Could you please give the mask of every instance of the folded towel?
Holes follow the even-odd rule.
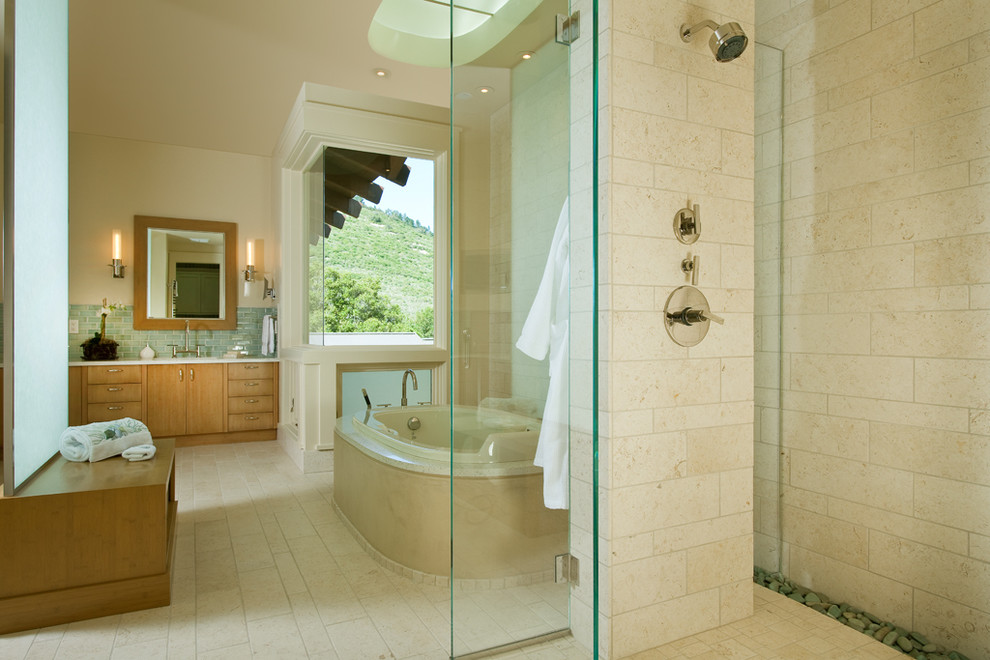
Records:
[[[118,455],[128,448],[140,445],[154,443],[146,425],[132,418],[123,418],[107,422],[96,422],[84,426],[68,427],[61,435],[59,442],[61,454],[68,460],[79,462],[94,462]]]
[[[156,454],[156,447],[152,444],[143,444],[128,448],[121,453],[121,456],[129,461],[141,461],[151,459]]]

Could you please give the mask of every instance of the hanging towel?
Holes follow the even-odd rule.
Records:
[[[549,386],[534,464],[543,468],[544,480],[544,503],[547,508],[564,509],[569,508],[569,421],[568,417],[569,293],[569,207],[566,199],[557,222],[544,271],[538,290],[516,345],[521,352],[537,360],[543,360],[549,352]]]
[[[152,444],[142,444],[127,449],[122,452],[121,456],[129,461],[140,461],[152,459],[156,453],[156,447]]]
[[[276,337],[277,332],[276,327],[276,319],[270,315],[265,315],[263,319],[262,326],[261,354],[266,356],[275,353]]]
[[[62,433],[59,441],[60,453],[68,460],[78,462],[95,462],[121,454],[125,450],[138,445],[154,443],[146,425],[132,418],[123,418],[113,421],[92,423],[84,426],[69,427]]]

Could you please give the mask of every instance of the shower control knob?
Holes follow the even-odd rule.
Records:
[[[664,324],[668,334],[673,341],[681,346],[689,347],[697,345],[705,338],[712,322],[720,325],[724,324],[724,319],[711,311],[708,301],[702,292],[693,286],[682,286],[674,290],[668,298],[664,310]]]

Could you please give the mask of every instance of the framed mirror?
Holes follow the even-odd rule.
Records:
[[[236,223],[146,216],[134,216],[134,327],[141,330],[184,329],[187,319],[192,329],[236,329],[237,278],[236,259]]]

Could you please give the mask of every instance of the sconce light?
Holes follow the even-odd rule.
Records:
[[[246,268],[244,271],[244,278],[245,282],[254,282],[256,273],[255,262],[255,245],[253,240],[248,240],[246,244]]]
[[[121,235],[120,231],[114,231],[112,235],[112,263],[108,265],[112,268],[112,278],[124,278],[124,273],[125,267],[122,263],[122,254]]]

